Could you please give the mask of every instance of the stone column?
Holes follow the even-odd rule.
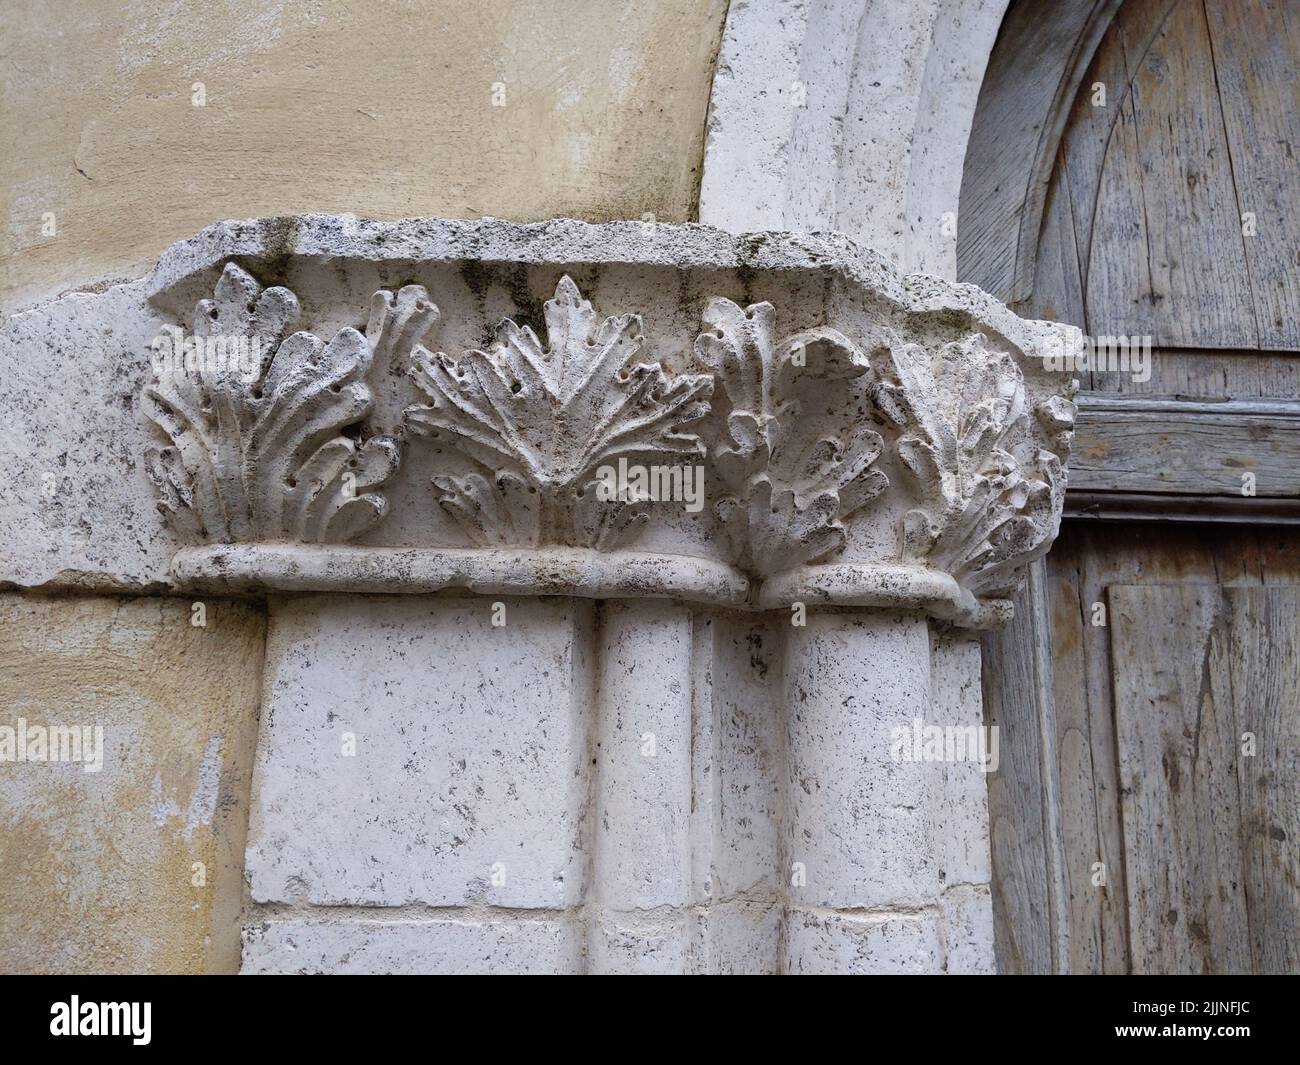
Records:
[[[92,474],[121,486],[85,508],[92,529],[130,517],[131,536],[70,540],[25,566],[24,581],[93,572],[99,581],[265,600],[269,620],[247,852],[245,971],[718,972],[989,971],[993,962],[986,817],[976,629],[1004,621],[1023,565],[1047,551],[1058,527],[1073,412],[1066,383],[1040,357],[1070,341],[1068,328],[1022,320],[976,289],[898,273],[840,238],[726,234],[706,227],[632,223],[370,222],[316,215],[289,220],[222,223],[168,251],[148,280],[47,310],[27,327],[48,338],[36,361],[99,343],[112,320],[120,378],[105,377],[103,392],[138,388],[138,418],[87,403],[87,423],[27,442],[32,452],[119,435]],[[4,515],[8,543],[33,539],[36,518],[20,509]]]

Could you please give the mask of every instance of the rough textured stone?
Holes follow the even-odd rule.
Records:
[[[943,895],[942,906],[946,961],[946,971],[951,974],[991,974],[997,971],[993,948],[993,916],[990,890],[987,885],[965,885],[953,888]]]
[[[648,913],[639,917],[603,916],[589,929],[587,943],[591,973],[604,975],[668,975],[685,973],[691,970],[691,931],[689,916],[681,910],[666,910],[660,915]]]
[[[650,911],[662,906],[680,910],[690,901],[690,853],[692,685],[692,630],[690,613],[684,606],[610,603],[603,612],[598,690],[601,714],[599,735],[600,765],[594,857],[599,874],[595,887],[600,904],[611,911]]]
[[[941,971],[943,953],[939,917],[936,912],[847,914],[797,910],[790,913],[787,924],[786,973],[809,975],[850,974],[920,974]]]
[[[0,487],[0,586],[37,587],[51,583],[75,588],[141,591],[165,586],[168,580],[168,534],[146,475],[139,402],[151,374],[147,344],[166,324],[145,305],[143,284],[134,283],[98,295],[74,294],[9,319],[0,329],[0,373],[5,383],[0,403],[0,454],[5,467],[26,471]]]
[[[245,932],[243,972],[254,974],[382,974],[559,975],[581,972],[582,932],[571,922],[547,919],[496,921],[475,918],[380,920],[338,919],[326,921],[309,921],[288,917],[265,921]]]
[[[954,278],[962,164],[983,76],[1008,0],[910,0],[906,3],[863,4],[857,0],[780,0],[735,0],[729,7],[710,104],[699,220],[737,232],[766,229],[842,231],[908,269]]]
[[[893,761],[891,757],[891,732],[927,715],[930,704],[928,627],[923,619],[879,612],[859,614],[812,614],[804,627],[792,626],[787,634],[783,670],[788,751],[785,824],[789,862],[799,864],[805,884],[792,884],[788,894],[800,903],[837,909],[859,909],[897,902],[934,899],[939,892],[938,867],[933,847],[939,810],[936,802],[943,766]]]
[[[987,885],[992,877],[987,803],[987,777],[985,767],[973,759],[942,763],[942,809],[937,820],[942,829],[936,832],[941,881],[945,885]],[[930,667],[932,706],[925,723],[969,729],[983,727],[982,695],[980,685],[980,650],[978,640],[955,631],[936,631],[932,626]],[[994,749],[989,735],[987,755],[1001,757],[1001,745]],[[988,773],[997,767],[989,762]]]
[[[248,848],[247,875],[254,901],[374,906],[479,904],[519,908],[560,908],[580,902],[584,864],[579,833],[588,789],[590,694],[586,663],[590,606],[580,602],[508,600],[503,603],[505,626],[494,627],[492,600],[307,598],[279,602],[271,608],[263,719]]]
[[[711,901],[730,913],[725,901],[736,899],[736,913],[751,907],[763,910],[780,897],[786,879],[780,859],[783,784],[776,768],[783,763],[785,744],[781,696],[775,685],[780,674],[784,621],[720,614],[697,619],[695,656],[696,690],[695,741],[692,755],[695,871],[693,896],[696,903]],[[719,917],[724,929],[728,918]]]
[[[760,577],[772,587],[753,591],[764,607],[796,601],[914,606],[976,625],[1000,619],[1025,563],[1047,550],[1059,521],[1072,422],[1068,383],[1034,360],[1074,335],[1065,327],[1022,320],[975,289],[898,272],[839,237],[733,236],[701,226],[420,220],[391,224],[312,214],[308,217],[220,223],[167,251],[146,284],[147,306],[133,286],[54,305],[16,320],[0,339],[0,357],[39,375],[85,353],[92,334],[110,319],[126,382],[109,419],[100,414],[110,382],[93,375],[71,398],[92,412],[88,424],[31,434],[41,416],[21,403],[5,447],[15,464],[51,467],[79,452],[85,479],[101,489],[74,517],[90,530],[135,511],[145,533],[157,527],[142,505],[150,481],[178,544],[267,546],[271,554],[183,556],[170,578],[193,587],[353,588],[374,573],[363,554],[284,556],[288,544],[340,543],[437,552],[413,562],[414,581],[395,568],[387,591],[420,591],[492,581],[499,551],[626,548],[718,562],[731,570],[673,577],[660,594],[701,593],[711,581],[725,602]],[[114,554],[68,544],[27,565],[31,546],[48,540],[49,518],[31,487],[2,514],[14,551],[0,575],[19,584],[126,584],[166,580],[167,537],[137,535],[123,566]],[[682,462],[703,474],[696,505],[644,495],[601,498],[596,479],[617,460],[662,468]],[[251,365],[169,366],[164,348],[189,354],[166,321],[189,321],[193,349],[254,345]],[[108,426],[119,430],[128,456],[85,454]],[[483,551],[457,578],[442,551]],[[45,469],[41,491],[59,493],[59,477]],[[153,362],[150,383],[141,389],[142,359]],[[584,276],[589,299],[568,275]]]
[[[417,220],[394,224],[315,216],[219,224],[167,251],[148,281],[30,311],[0,335],[0,356],[34,380],[107,328],[127,391],[115,409],[101,400],[122,383],[101,369],[70,389],[86,420],[64,427],[27,403],[4,444],[13,463],[72,464],[84,500],[63,499],[56,521],[98,529],[147,512],[136,535],[45,546],[51,519],[32,492],[5,505],[0,579],[28,586],[150,586],[269,595],[271,624],[247,860],[246,967],[249,971],[467,969],[623,972],[979,970],[988,965],[987,825],[979,767],[955,756],[900,758],[897,731],[978,727],[978,652],[971,638],[945,626],[998,623],[1024,564],[1047,550],[1059,520],[1073,413],[1067,384],[1036,358],[1070,331],[1020,319],[976,290],[895,270],[839,237],[733,236],[701,226]],[[602,462],[695,463],[704,474],[701,506],[640,496],[599,497]],[[186,320],[203,348],[257,341],[250,365],[158,365],[158,331]],[[94,451],[110,428],[123,437],[107,458]]]
[[[0,595],[0,727],[14,728],[20,716],[30,726],[103,726],[103,769],[87,773],[79,763],[0,761],[0,971],[73,973],[128,972],[179,973],[234,972],[238,963],[243,854],[264,633],[261,611],[243,604],[206,600],[206,627],[194,627],[191,600],[27,597]]]
[[[449,966],[442,933],[420,932],[350,953],[371,918],[351,920],[336,907],[395,907],[401,921],[426,919],[493,928],[553,918],[575,928],[584,972],[619,972],[945,971],[989,965],[987,832],[978,765],[894,761],[890,730],[914,722],[968,724],[979,679],[971,641],[912,614],[812,612],[804,626],[665,603],[507,599],[504,628],[492,631],[490,599],[328,596],[284,600],[272,609],[265,721],[258,764],[248,865],[253,900],[246,966],[251,972],[325,964],[337,955],[355,972]],[[284,937],[256,938],[262,922],[305,921],[319,958],[304,964]],[[340,755],[345,731],[357,736],[357,758]]]
[[[716,904],[700,917],[696,925],[698,940],[695,965],[688,971],[709,974],[761,975],[782,973],[780,947],[785,924],[783,907],[779,902],[740,902]]]
[[[628,14],[528,19],[528,48],[516,48],[522,7],[447,16],[437,35],[455,75],[428,87],[412,126],[410,48],[429,34],[428,19],[327,9],[249,17],[241,1],[193,19],[167,73],[146,55],[177,40],[170,22],[127,30],[115,54],[136,73],[126,93],[107,93],[91,47],[68,113],[75,152],[37,116],[33,152],[8,153],[12,258],[0,262],[0,301],[139,269],[161,242],[212,216],[333,206],[348,211],[218,223],[169,249],[147,279],[40,304],[0,329],[0,464],[26,472],[0,489],[0,587],[269,595],[271,625],[248,869],[243,968],[250,972],[982,972],[992,968],[985,781],[970,761],[894,758],[894,729],[979,725],[978,650],[960,631],[1005,620],[1020,568],[1056,536],[1072,422],[1068,384],[1040,361],[1078,339],[1069,328],[1024,321],[977,289],[894,267],[952,276],[961,159],[981,70],[1006,0],[732,2],[709,114],[701,219],[732,231],[655,221],[688,218],[709,64],[725,4],[653,0]],[[192,933],[238,905],[221,847],[223,734],[201,735],[184,715],[149,734],[183,753],[164,757],[146,744],[150,808],[167,853],[125,836],[151,904],[177,855],[214,847],[223,891],[185,927]],[[78,668],[77,702],[109,678],[111,711],[152,721],[178,684],[158,633],[116,650],[71,622],[37,626],[37,651]],[[601,463],[692,464],[704,474],[704,505],[597,496]],[[302,99],[304,61],[343,32],[368,83],[346,74],[305,126],[281,97]],[[168,374],[150,362],[178,325],[207,346],[258,341],[253,367]],[[229,936],[176,964],[175,893],[153,908],[167,919],[129,955],[143,967],[229,968]],[[251,707],[258,671],[210,661],[186,639],[206,723],[217,695]],[[108,778],[62,782],[53,806],[95,811],[139,802],[139,780]],[[59,101],[22,4],[6,17],[24,92]],[[185,168],[190,206],[144,219],[114,203],[144,162],[132,194],[151,207],[150,182]],[[46,875],[80,906],[86,883],[49,832],[51,860],[22,851],[23,884]],[[374,220],[408,213],[623,216],[642,222]],[[326,157],[408,156],[384,189]],[[673,29],[691,43],[642,71],[633,53]],[[162,660],[165,692],[138,693],[130,658]],[[27,938],[32,906],[24,898],[0,934],[0,951]],[[184,99],[206,68],[226,72],[205,110]],[[62,190],[56,239],[34,238],[49,189]],[[56,34],[65,49],[115,26],[112,15]],[[0,781],[32,813],[31,765]],[[116,924],[89,948],[93,959],[122,941]],[[110,632],[150,631],[128,608]],[[651,118],[628,123],[630,99],[652,100]],[[247,169],[216,167],[236,142]],[[248,153],[270,135],[287,150]],[[221,135],[242,113],[243,137]]]

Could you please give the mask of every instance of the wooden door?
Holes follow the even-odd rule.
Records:
[[[1300,972],[1300,0],[1124,0],[1105,31],[1070,103],[1043,208],[1029,295],[1016,307],[1024,314],[1073,322],[1093,336],[1151,337],[1150,378],[1109,371],[1084,373],[1066,522],[1049,558],[1035,568],[1012,627],[985,639],[985,699],[1009,754],[990,783],[998,956],[1003,972]]]

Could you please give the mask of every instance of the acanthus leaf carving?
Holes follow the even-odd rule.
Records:
[[[705,308],[704,331],[696,342],[697,359],[714,373],[729,406],[725,414],[726,438],[712,449],[713,468],[725,491],[714,508],[729,538],[738,566],[765,576],[822,559],[842,547],[847,538],[843,521],[888,487],[887,477],[873,466],[884,448],[881,436],[850,413],[814,410],[808,390],[825,389],[827,382],[856,382],[869,369],[865,357],[850,340],[832,328],[818,328],[776,340],[774,307],[766,302],[743,308],[728,299],[715,299]]]
[[[517,314],[500,322],[485,345],[473,340],[437,354],[420,344],[438,313],[419,284],[375,293],[369,266],[339,288],[334,277],[307,303],[329,321],[349,320],[338,296],[369,297],[369,323],[316,336],[298,329],[299,301],[286,287],[264,287],[228,257],[211,298],[196,303],[192,341],[254,341],[251,366],[201,364],[156,376],[141,405],[165,438],[149,450],[147,463],[162,509],[186,541],[215,544],[328,544],[364,537],[379,553],[339,551],[337,565],[377,566],[387,548],[415,549],[422,564],[488,572],[497,564],[546,565],[547,548],[610,550],[629,544],[652,515],[645,558],[635,551],[602,560],[582,551],[554,553],[601,574],[608,565],[672,566],[663,559],[703,557],[749,589],[746,601],[761,610],[806,595],[818,601],[853,603],[908,596],[940,616],[986,619],[1018,582],[1024,563],[1047,550],[1059,524],[1074,411],[1068,385],[1034,369],[1035,352],[1062,328],[1020,321],[982,300],[887,292],[863,303],[770,277],[759,287],[789,294],[791,317],[812,306],[805,330],[780,328],[772,303],[712,298],[692,330],[695,293],[716,283],[733,296],[753,280],[696,271],[689,287],[642,292],[641,312],[669,327],[647,345],[640,315],[598,316],[567,275],[530,329]],[[366,535],[386,512],[385,491],[406,446],[417,466],[409,470],[452,521],[433,523],[410,489],[397,493],[415,508],[381,536]],[[480,337],[481,291],[462,292],[454,280],[448,291],[459,337]],[[432,288],[453,268],[439,260],[413,268],[407,261],[380,275],[416,277]],[[620,268],[604,290],[636,293],[647,277]],[[312,551],[302,557],[325,567],[334,554]],[[541,549],[536,559],[492,548]],[[618,468],[618,488],[611,497],[607,467]],[[650,497],[687,504],[655,510]]]
[[[699,437],[681,430],[706,414],[713,384],[709,375],[667,374],[659,363],[636,362],[644,344],[640,317],[631,313],[597,322],[592,306],[566,275],[544,306],[547,339],[545,346],[531,329],[506,318],[497,328],[495,341],[487,351],[469,350],[454,360],[444,353],[415,352],[412,378],[433,403],[407,407],[406,420],[412,431],[457,450],[479,467],[463,476],[441,475],[433,480],[443,506],[478,546],[563,544],[608,548],[626,540],[645,517],[645,504],[629,499],[597,500],[595,470],[624,457],[674,462],[697,458],[704,452]]]
[[[1023,375],[1009,353],[990,348],[983,333],[943,345],[934,355],[891,334],[879,351],[888,371],[878,375],[872,395],[879,410],[901,430],[895,452],[910,476],[922,506],[906,511],[901,523],[900,546],[904,559],[945,569],[972,595],[1003,593],[1016,586],[1020,566],[1046,550],[1057,532],[1065,489],[1062,460],[1068,453],[1074,405],[1056,396],[1030,409]],[[1060,451],[1059,455],[1039,445],[1040,435]]]
[[[175,349],[170,365],[162,365],[144,394],[144,411],[170,441],[149,449],[146,460],[162,509],[183,539],[234,543],[289,541],[313,543],[346,542],[373,527],[386,514],[386,499],[378,490],[395,474],[400,458],[398,440],[386,435],[348,434],[371,411],[372,394],[364,379],[377,349],[387,353],[416,341],[438,315],[422,287],[407,286],[395,301],[387,291],[376,294],[366,335],[344,327],[327,343],[307,331],[284,335],[300,313],[295,295],[284,287],[263,288],[247,271],[229,262],[215,287],[213,299],[198,301],[194,310],[192,360]]]

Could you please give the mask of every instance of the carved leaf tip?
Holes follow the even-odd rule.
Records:
[[[904,513],[899,530],[902,556],[946,569],[971,594],[1002,594],[1014,589],[1026,563],[1046,551],[1058,529],[1064,490],[1063,464],[1068,452],[1075,407],[1068,400],[1054,396],[1029,410],[1024,375],[1009,352],[991,347],[983,334],[976,333],[942,346],[931,358],[921,346],[902,343],[892,334],[878,351],[880,368],[874,390],[876,405],[901,431],[895,446],[900,463],[909,473],[922,506]]]
[[[420,285],[410,284],[399,289],[396,294],[389,290],[378,290],[372,298],[366,336],[372,350],[374,360],[381,372],[398,375],[410,369],[409,363],[426,335],[440,316],[439,308],[429,299],[428,289]]]
[[[729,299],[714,299],[707,305],[696,349],[697,359],[712,371],[728,405],[724,434],[713,450],[714,466],[725,488],[714,508],[730,539],[738,565],[764,575],[820,560],[842,547],[848,538],[843,522],[888,485],[887,477],[872,466],[883,450],[883,440],[874,430],[859,424],[853,406],[825,392],[826,382],[854,381],[866,373],[870,364],[856,344],[836,330],[821,326],[778,340],[775,330],[775,309],[766,302],[742,308]]]
[[[669,467],[707,458],[708,495],[737,565],[760,578],[825,560],[848,545],[848,520],[891,487],[883,465],[898,467],[899,552],[903,560],[951,572],[967,595],[1003,594],[1015,585],[1025,562],[1047,550],[1059,526],[1075,410],[1067,395],[1033,401],[1015,356],[977,331],[939,344],[905,342],[887,327],[869,359],[853,339],[826,325],[782,335],[771,303],[738,304],[722,297],[707,302],[693,354],[706,373],[674,373],[647,357],[642,320],[636,313],[600,318],[572,278],[564,274],[543,306],[544,338],[512,319],[502,320],[486,350],[431,353],[422,344],[440,313],[419,284],[373,293],[365,331],[343,328],[326,343],[309,332],[289,332],[299,315],[298,300],[286,287],[266,288],[232,262],[194,312],[193,335],[223,351],[242,340],[247,360],[159,374],[146,391],[145,409],[164,437],[145,457],[161,510],[184,538],[240,542],[268,541],[341,542],[366,534],[388,509],[382,489],[399,467],[399,440],[364,426],[373,404],[366,373],[408,373],[427,399],[401,415],[412,432],[440,443],[444,462],[432,482],[439,504],[477,546],[577,545],[608,549],[629,542],[649,520],[652,505],[635,496],[602,495],[604,467],[620,460]]]
[[[366,438],[363,430],[346,433],[368,414],[373,400],[365,379],[376,345],[392,327],[404,338],[432,318],[422,289],[389,304],[372,338],[346,327],[327,344],[306,331],[283,335],[298,316],[298,300],[286,287],[265,288],[237,264],[227,263],[212,296],[195,304],[193,337],[187,345],[173,331],[171,359],[161,359],[155,347],[155,375],[145,394],[143,409],[169,443],[151,447],[145,464],[159,494],[159,505],[183,539],[225,542],[341,542],[363,534],[385,516],[387,502],[376,490],[394,476],[400,457],[397,441],[382,434]]]
[[[438,440],[460,453],[474,473],[439,477],[440,503],[474,543],[611,545],[625,540],[644,520],[643,508],[621,501],[594,504],[593,479],[598,467],[628,456],[671,458],[704,452],[700,438],[681,430],[705,415],[713,381],[708,375],[667,374],[659,363],[637,361],[645,343],[640,316],[631,313],[597,321],[592,305],[566,274],[542,309],[547,327],[545,345],[531,329],[506,318],[487,351],[469,350],[454,359],[444,353],[415,355],[412,377],[432,403],[408,407],[404,415],[413,433]]]

